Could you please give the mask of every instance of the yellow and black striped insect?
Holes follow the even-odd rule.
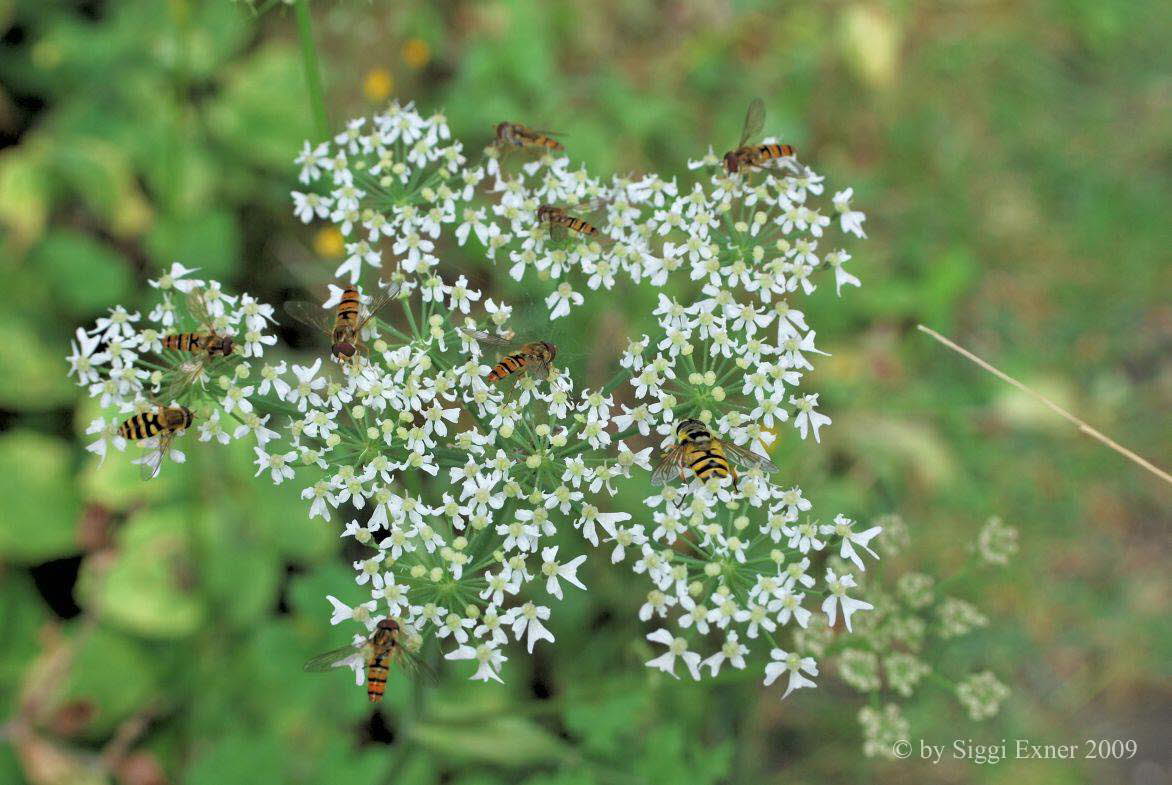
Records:
[[[759,98],[754,98],[748,107],[741,137],[736,148],[725,154],[723,161],[724,167],[729,174],[735,173],[745,166],[759,167],[771,160],[793,156],[796,150],[790,145],[773,143],[765,144],[746,144],[749,140],[758,136],[763,128],[765,116],[764,102]]]
[[[364,667],[368,698],[373,704],[382,700],[390,668],[397,663],[409,678],[436,682],[435,672],[414,652],[404,647],[401,641],[403,635],[401,626],[393,619],[385,618],[379,621],[373,633],[365,640],[324,653],[311,659],[305,664],[304,669],[311,672],[324,672],[339,667]]]
[[[465,336],[479,343],[505,348],[505,353],[492,369],[487,377],[489,381],[495,382],[522,370],[537,379],[544,380],[548,378],[558,351],[557,346],[547,341],[538,341],[523,343],[508,340],[483,331],[475,331],[461,330]]]
[[[498,146],[504,148],[539,148],[554,151],[564,151],[564,146],[553,137],[562,135],[556,132],[531,129],[519,123],[500,122],[495,129],[495,139]]]
[[[727,444],[716,438],[702,421],[695,419],[684,419],[678,423],[675,430],[676,442],[666,453],[653,472],[651,480],[654,485],[663,486],[675,475],[683,479],[686,470],[691,470],[702,482],[713,477],[721,478],[731,477],[733,490],[737,489],[738,474],[733,464],[747,470],[758,469],[766,473],[777,472],[780,468],[767,459],[731,444]]]
[[[166,378],[166,386],[159,394],[160,399],[169,400],[177,398],[188,388],[203,378],[206,366],[216,358],[228,357],[233,354],[235,347],[232,336],[217,332],[202,288],[195,288],[186,295],[187,307],[190,314],[203,327],[202,331],[179,332],[161,337],[161,343],[164,349],[182,353],[182,357],[176,361],[172,370]]]
[[[536,216],[538,223],[548,225],[551,238],[560,239],[564,234],[566,230],[588,237],[604,244],[613,244],[613,239],[605,235],[594,225],[582,219],[568,213],[564,208],[547,204],[543,204],[538,207]],[[598,201],[584,208],[588,212],[593,212],[602,205]]]
[[[192,425],[194,416],[190,409],[180,406],[157,405],[152,409],[138,414],[125,421],[119,426],[118,434],[129,441],[141,442],[145,440],[157,438],[157,442],[140,462],[143,480],[153,479],[159,472],[163,461],[168,454],[174,438]]]
[[[363,307],[358,289],[354,286],[345,287],[332,321],[322,307],[305,301],[293,301],[285,304],[285,311],[294,318],[329,335],[331,340],[331,354],[341,361],[351,359],[359,352],[365,352],[366,348],[361,339],[361,332],[368,322],[392,299],[397,295],[399,288],[398,284],[391,284],[388,288],[373,296],[369,304]]]

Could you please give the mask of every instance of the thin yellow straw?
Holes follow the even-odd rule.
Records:
[[[921,324],[916,327],[942,344],[965,357],[982,368],[1018,389],[1028,394],[1073,424],[1082,432],[1152,473],[1167,483],[1172,484],[1172,475],[1148,461],[1129,449],[1119,444],[1047,398],[996,368],[981,358],[928,327]]]

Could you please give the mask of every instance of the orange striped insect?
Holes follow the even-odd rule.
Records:
[[[370,303],[363,309],[359,292],[355,286],[346,286],[332,322],[320,306],[304,301],[293,301],[285,304],[285,311],[294,318],[329,335],[331,340],[331,354],[340,360],[352,359],[358,352],[365,352],[366,348],[361,339],[361,332],[366,325],[399,291],[399,284],[393,284],[372,298]]]
[[[466,337],[479,343],[505,348],[505,354],[494,366],[487,377],[489,381],[495,382],[513,374],[523,371],[537,379],[544,380],[548,378],[558,351],[556,345],[545,341],[538,341],[523,343],[508,340],[483,331],[471,331],[461,330]]]
[[[496,144],[501,147],[528,148],[543,148],[554,151],[564,151],[564,146],[553,137],[562,135],[556,132],[535,130],[518,123],[500,122],[495,129]]]
[[[157,438],[157,443],[153,445],[150,453],[141,460],[141,472],[143,480],[149,480],[158,475],[163,461],[170,451],[170,447],[175,437],[191,426],[194,420],[193,412],[185,407],[156,405],[153,409],[138,414],[123,422],[118,429],[118,434],[129,441],[139,442]]]
[[[765,112],[763,100],[755,97],[748,107],[741,137],[736,148],[724,155],[723,162],[726,171],[731,174],[739,171],[741,167],[748,166],[759,167],[771,160],[793,156],[796,150],[790,145],[773,143],[765,144],[745,144],[752,138],[756,138],[760,133],[764,124]]]
[[[409,678],[434,682],[436,678],[435,672],[417,654],[401,645],[402,630],[397,621],[389,618],[382,618],[370,636],[359,643],[341,647],[314,657],[305,664],[304,669],[311,672],[324,672],[339,667],[362,667],[365,672],[368,699],[373,704],[382,700],[391,666],[397,664]]]
[[[676,425],[676,443],[664,456],[653,472],[651,480],[654,485],[663,486],[675,475],[684,478],[685,469],[692,471],[702,482],[712,477],[723,478],[731,476],[733,490],[737,489],[738,475],[733,463],[747,470],[758,469],[767,473],[779,471],[779,467],[767,459],[731,444],[727,444],[716,438],[702,421],[695,419],[683,419]]]
[[[538,207],[537,214],[537,221],[548,225],[551,238],[559,239],[567,229],[574,232],[596,240],[604,244],[613,244],[613,239],[605,235],[594,225],[582,219],[569,214],[563,208],[547,204],[543,204]],[[591,213],[600,207],[600,203],[594,203],[585,209]]]
[[[203,289],[195,288],[187,294],[187,307],[189,312],[202,327],[202,331],[181,332],[161,337],[161,343],[164,349],[181,353],[182,357],[175,362],[172,372],[166,377],[167,385],[158,395],[162,400],[172,400],[178,397],[188,388],[203,378],[206,366],[216,358],[223,358],[232,355],[235,348],[232,336],[218,333],[214,327],[214,320],[209,311]]]

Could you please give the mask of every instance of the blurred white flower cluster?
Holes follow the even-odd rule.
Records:
[[[940,578],[918,571],[897,571],[881,580],[869,575],[861,587],[875,607],[858,624],[854,634],[834,641],[808,641],[802,652],[830,658],[833,672],[854,689],[870,697],[872,705],[858,714],[865,735],[864,754],[894,758],[893,741],[908,738],[910,728],[897,701],[909,699],[921,688],[931,684],[952,693],[973,720],[983,720],[996,715],[1010,690],[989,671],[974,672],[954,682],[946,674],[952,667],[947,651],[954,640],[970,635],[989,624],[989,618],[971,602],[948,592],[961,588],[977,569],[1004,565],[1009,557],[1003,549],[991,555],[985,545],[992,539],[1016,542],[1017,530],[1004,524],[999,518],[991,518],[977,535],[973,558],[956,573]],[[881,548],[886,556],[894,557],[908,545],[907,525],[897,516],[885,516],[878,521],[886,533]]]

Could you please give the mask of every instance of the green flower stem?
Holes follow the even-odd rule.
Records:
[[[330,134],[330,126],[324,96],[317,52],[312,33],[312,23],[308,0],[297,0],[294,7],[300,48],[304,67],[307,93],[315,124],[315,130],[319,140],[326,140]]]
[[[624,382],[631,377],[631,369],[621,369],[601,390],[601,395],[608,395],[620,386]]]

